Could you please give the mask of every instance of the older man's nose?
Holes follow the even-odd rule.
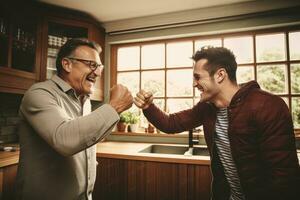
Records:
[[[97,76],[101,76],[103,69],[102,67],[97,67],[97,68],[93,73]]]

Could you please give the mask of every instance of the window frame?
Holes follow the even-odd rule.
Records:
[[[141,75],[142,71],[148,71],[165,70],[165,86],[164,97],[159,97],[156,99],[163,99],[165,103],[164,104],[164,110],[166,110],[166,105],[167,99],[186,99],[184,98],[192,99],[193,105],[195,105],[195,102],[198,97],[195,94],[195,89],[194,89],[191,97],[184,96],[172,97],[167,97],[167,70],[193,69],[193,66],[175,67],[167,67],[167,44],[174,42],[181,42],[192,41],[193,45],[193,54],[195,51],[195,41],[200,40],[221,39],[221,45],[224,46],[224,39],[227,38],[248,36],[252,36],[253,48],[253,62],[248,63],[238,64],[238,67],[249,66],[253,66],[254,72],[254,80],[257,80],[257,71],[259,65],[272,65],[277,64],[286,65],[287,71],[286,81],[287,83],[287,93],[283,94],[275,94],[281,97],[287,98],[288,102],[288,106],[291,114],[292,112],[292,97],[300,98],[300,94],[292,94],[291,89],[291,64],[300,64],[300,60],[290,60],[289,36],[289,32],[300,31],[300,26],[298,25],[296,26],[289,26],[266,29],[247,31],[234,32],[234,33],[217,34],[198,36],[179,38],[168,39],[147,41],[130,43],[122,44],[115,44],[111,45],[110,63],[111,67],[110,80],[111,87],[117,83],[117,54],[118,48],[128,47],[135,46],[139,46],[140,51],[139,56],[139,63],[140,65],[138,70],[123,70],[120,72],[139,72],[139,88],[141,88]],[[285,47],[286,59],[282,61],[262,62],[257,62],[256,53],[256,37],[254,37],[258,35],[271,34],[275,34],[277,33],[283,33],[285,37]],[[141,69],[141,48],[144,45],[161,44],[164,43],[165,55],[165,65],[163,68],[147,69]],[[300,128],[295,128],[294,131],[297,137],[300,137]],[[131,133],[124,133],[130,135],[136,135]],[[154,135],[145,133],[144,135]]]

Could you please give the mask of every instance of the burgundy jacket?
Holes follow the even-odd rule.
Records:
[[[300,199],[300,169],[297,156],[296,149],[292,118],[288,108],[283,100],[279,97],[261,90],[259,86],[255,81],[251,81],[240,88],[240,90],[234,95],[228,108],[228,134],[230,142],[232,156],[236,166],[244,195],[248,199],[254,200],[295,199]],[[210,103],[197,103],[193,108],[172,114],[167,114],[160,110],[153,104],[143,111],[148,120],[155,126],[162,131],[168,133],[176,133],[188,130],[203,125],[205,139],[211,156],[211,169],[213,178],[212,185],[212,199],[229,199],[230,192],[229,187],[224,174],[224,170],[215,147],[214,142],[216,115],[216,107]]]

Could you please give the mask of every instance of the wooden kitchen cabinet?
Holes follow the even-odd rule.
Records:
[[[28,13],[29,5],[22,3],[14,5],[12,2],[1,2],[0,5],[0,92],[23,93],[34,83],[39,80],[39,72],[40,68],[39,64],[40,60],[40,55],[38,49],[40,49],[41,40],[40,29],[40,21],[37,12],[33,9]]]
[[[138,200],[142,199],[147,200],[192,200],[197,199],[202,200],[206,200],[210,199],[210,186],[211,178],[209,165],[182,164],[147,161],[140,161],[120,159],[98,158],[99,165],[97,171],[97,177],[93,195],[93,199],[100,200]]]
[[[64,44],[67,39],[77,37],[86,38],[98,42],[104,51],[105,31],[95,19],[88,15],[80,12],[75,11],[48,5],[38,2],[13,2],[12,3],[0,2],[0,92],[17,93],[23,94],[30,86],[36,82],[43,81],[52,76],[56,72],[55,61],[58,50]],[[95,91],[90,99],[101,101],[103,100],[103,88],[104,81],[103,77],[97,80],[95,86]],[[100,58],[104,64],[104,52],[103,51]]]
[[[3,200],[9,200],[13,199],[14,191],[14,186],[16,178],[18,165],[17,164],[13,164],[5,167],[0,168],[0,199]]]

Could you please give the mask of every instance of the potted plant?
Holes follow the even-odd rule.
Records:
[[[127,125],[128,121],[129,123],[129,118],[127,113],[125,112],[124,112],[120,114],[120,119],[118,123],[117,124],[117,130],[120,132],[125,132]]]
[[[136,132],[138,125],[139,119],[140,119],[138,115],[135,113],[129,112],[129,127],[130,131],[129,129],[128,132]]]

